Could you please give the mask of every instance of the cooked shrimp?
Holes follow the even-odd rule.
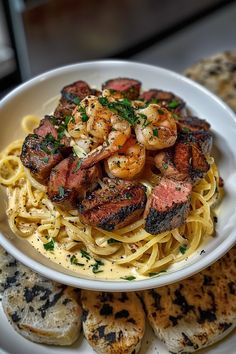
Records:
[[[122,149],[117,152],[108,158],[105,162],[105,167],[107,174],[111,177],[117,177],[122,179],[131,180],[136,177],[142,170],[145,164],[145,149],[143,145],[137,142],[137,141],[134,137],[130,137],[126,142]]]
[[[71,118],[67,126],[68,133],[69,133],[71,137],[79,139],[79,138],[88,136],[87,129],[87,125],[86,121],[82,119],[82,113],[78,111],[78,110],[77,106],[72,113]]]
[[[105,107],[99,102],[98,97],[94,96],[90,96],[86,98],[81,102],[81,105],[85,110],[88,117],[87,126],[87,130],[88,134],[90,134],[100,140],[101,145],[107,137],[110,131],[112,126],[111,119],[114,114],[112,111]]]
[[[137,139],[140,143],[144,145],[147,150],[156,150],[166,148],[170,146],[174,145],[177,138],[177,128],[176,123],[170,112],[166,109],[156,104],[150,104],[149,106],[143,109],[139,109],[137,112],[139,118],[136,123],[135,127],[135,131]]]
[[[105,107],[99,102],[98,98],[94,96],[90,96],[83,100],[81,103],[86,110],[86,113],[88,117],[87,126],[87,132],[92,136],[103,142],[102,144],[95,149],[89,154],[87,156],[81,164],[81,168],[87,168],[93,165],[99,161],[109,157],[123,147],[123,146],[131,134],[131,128],[129,123],[106,107]]]
[[[101,139],[92,136],[88,133],[87,126],[87,117],[85,120],[83,117],[83,111],[79,111],[77,106],[72,113],[71,118],[67,126],[67,129],[69,134],[73,139],[74,137],[75,144],[77,145],[84,150],[84,152],[88,153],[102,143]]]

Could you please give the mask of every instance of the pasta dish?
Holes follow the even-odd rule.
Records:
[[[29,241],[37,250],[59,264],[81,275],[114,279],[132,280],[156,275],[165,270],[172,264],[192,255],[207,237],[213,235],[217,219],[214,210],[222,195],[223,185],[214,159],[211,155],[212,137],[209,123],[205,120],[192,116],[183,100],[174,94],[160,89],[152,89],[142,92],[140,82],[134,79],[116,78],[104,83],[101,91],[91,88],[85,81],[78,81],[62,88],[59,104],[53,113],[42,118],[31,115],[23,117],[21,124],[26,136],[24,140],[17,140],[9,144],[0,154],[0,182],[6,189],[8,198],[7,215],[10,227],[14,234]]]

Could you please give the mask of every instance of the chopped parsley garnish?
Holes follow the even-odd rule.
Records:
[[[166,169],[168,168],[168,164],[167,163],[163,163],[162,166],[165,170]]]
[[[162,109],[158,109],[158,113],[161,115],[163,115],[165,113]]]
[[[66,115],[64,122],[65,126],[67,126],[71,120],[74,124],[74,117],[72,115],[68,115],[67,117]]]
[[[179,251],[183,254],[185,254],[186,250],[187,250],[187,246],[186,245],[182,245],[179,247]]]
[[[42,161],[46,163],[48,163],[49,159],[49,157],[44,157],[46,158],[42,158]]]
[[[111,238],[107,240],[107,243],[110,244],[121,243],[121,242],[113,238]]]
[[[55,139],[51,133],[48,133],[45,138],[46,141],[49,142],[54,142],[55,140]]]
[[[132,280],[136,279],[136,277],[131,275],[131,276],[120,277],[120,278],[128,281],[132,281]]]
[[[42,150],[47,154],[52,154],[52,151],[48,149],[47,144],[47,142],[46,141],[42,141],[40,144],[40,146],[41,150]]]
[[[147,118],[147,116],[146,115],[142,113],[138,113],[138,116],[142,119],[146,120]]]
[[[182,130],[184,132],[190,132],[190,129],[186,127],[183,127]]]
[[[84,266],[84,264],[83,263],[79,263],[77,257],[74,255],[72,255],[70,259],[71,264],[73,264],[79,266]]]
[[[55,243],[53,239],[47,243],[43,244],[44,249],[47,251],[53,251],[54,249],[54,247]]]
[[[156,128],[154,129],[153,130],[153,135],[156,137],[158,137],[158,129]]]
[[[75,97],[73,100],[73,102],[77,105],[79,105],[81,100],[80,99],[79,97]]]
[[[94,274],[99,273],[104,271],[98,268],[103,265],[105,264],[103,262],[99,260],[95,260],[95,264],[92,265],[92,269],[93,273],[96,273]]]
[[[110,103],[106,97],[99,97],[98,99],[101,105],[102,105],[108,108],[113,112],[116,114],[117,114],[130,123],[130,125],[134,125],[136,122],[138,118],[135,114],[135,111],[131,104],[130,100],[129,100],[126,98],[123,99],[118,101],[111,102]]]
[[[99,97],[98,99],[100,104],[104,106],[108,106],[109,102],[107,98],[105,97]]]
[[[160,102],[160,100],[156,98],[152,98],[149,102],[149,103],[156,104]]]
[[[75,172],[76,172],[80,169],[82,162],[82,160],[79,160],[77,163],[76,167],[74,171]]]
[[[58,132],[58,137],[60,140],[64,137],[65,133],[64,128],[59,127]]]
[[[175,120],[179,120],[181,117],[175,113],[173,113],[172,116]]]
[[[81,113],[81,118],[83,122],[87,122],[89,118],[86,113],[86,111],[84,107],[80,106],[78,108],[79,113]]]
[[[58,148],[65,146],[63,145],[65,144],[61,144],[60,141],[55,139],[51,133],[48,133],[44,139],[40,144],[40,148],[46,153],[49,154],[53,154],[57,152]],[[53,144],[53,148],[51,147],[52,145],[47,145],[51,143]],[[50,149],[48,148],[49,146],[50,148]]]
[[[65,193],[65,190],[63,186],[60,186],[58,190],[59,194],[60,197],[64,197]]]
[[[81,256],[89,260],[91,259],[91,257],[88,252],[84,250],[80,250],[81,254]]]
[[[178,107],[180,104],[180,102],[176,100],[174,100],[168,103],[168,108],[174,109]]]

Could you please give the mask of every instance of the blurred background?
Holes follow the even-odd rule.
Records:
[[[236,1],[224,0],[121,0],[117,1],[99,0],[0,0],[0,97],[4,96],[7,92],[22,82],[45,71],[59,66],[82,61],[109,58],[125,59],[149,63],[165,67],[180,72],[195,62],[202,58],[224,50],[236,50]]]

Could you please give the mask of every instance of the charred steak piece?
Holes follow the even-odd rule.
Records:
[[[206,155],[210,153],[212,148],[213,142],[213,137],[210,131],[196,131],[192,132],[192,136],[193,136],[195,141],[199,144],[203,153],[204,154]]]
[[[91,89],[87,83],[81,80],[80,80],[64,87],[63,88],[61,92],[61,98],[57,107],[54,113],[55,117],[62,119],[71,114],[76,106],[79,102],[81,100],[87,96],[91,94],[94,94],[94,90]]]
[[[182,99],[171,92],[155,89],[150,89],[150,90],[143,92],[140,98],[146,102],[151,102],[156,103],[174,113],[181,115],[185,115],[185,103]]]
[[[34,129],[34,133],[47,139],[51,139],[52,142],[54,140],[60,143],[60,150],[63,154],[63,155],[67,156],[71,153],[72,149],[72,147],[70,147],[70,139],[64,135],[65,127],[65,125],[60,125],[61,121],[60,123],[54,116],[50,116],[46,115],[40,122],[40,124],[38,128]]]
[[[141,82],[138,81],[133,79],[125,78],[114,78],[116,79],[111,79],[107,81],[102,85],[102,90],[107,89],[122,92],[123,96],[131,100],[137,99],[139,97],[140,93],[141,86]]]
[[[178,140],[174,146],[168,149],[159,152],[155,157],[155,165],[161,172],[164,176],[178,180],[186,180],[190,181],[194,183],[205,176],[210,167],[208,163],[204,154],[203,150],[206,151],[206,145],[204,148],[204,142],[201,144],[199,137],[202,136],[199,131],[198,141],[194,134],[179,134]]]
[[[103,187],[95,191],[82,201],[79,207],[83,222],[87,224],[101,228],[105,230],[110,231],[121,228],[137,220],[143,214],[146,203],[146,197],[145,188],[143,185],[118,179],[103,178]]]
[[[47,180],[50,174],[52,168],[60,162],[63,158],[63,156],[58,145],[56,147],[54,141],[51,141],[36,134],[29,134],[25,139],[23,144],[21,153],[20,157],[22,162],[25,167],[29,168],[32,174],[40,183],[47,184]]]
[[[45,116],[41,121],[39,127],[34,130],[34,134],[29,134],[26,138],[23,144],[22,149],[21,156],[21,160],[24,166],[30,169],[35,178],[44,184],[47,184],[47,180],[52,168],[62,160],[62,159],[70,154],[72,149],[70,145],[70,139],[65,136],[63,131],[59,129],[58,123],[55,117],[51,116]]]
[[[149,196],[144,215],[145,215],[145,229],[148,233],[153,234],[158,234],[162,232],[174,229],[184,224],[189,213],[192,187],[191,183],[188,182],[176,181],[163,177],[160,181],[158,185],[154,188],[151,195]]]
[[[184,132],[204,131],[208,131],[210,129],[210,125],[206,120],[198,118],[199,117],[186,116],[188,117],[182,117],[176,121],[177,127],[179,131]]]
[[[81,160],[77,157],[71,155],[67,158],[62,161],[56,166],[52,169],[49,180],[48,187],[48,195],[51,201],[59,205],[64,209],[69,210],[75,208],[78,201],[86,197],[86,193],[93,191],[97,185],[97,181],[100,176],[100,171],[99,166],[96,165],[90,168],[84,170],[80,169]]]
[[[57,130],[54,125],[53,122],[53,117],[51,116],[47,116],[47,115],[42,119],[41,119],[39,127],[38,126],[35,130],[34,128],[34,133],[40,136],[45,137],[49,134],[50,134],[54,137],[53,138],[57,140],[58,138],[58,134]]]

